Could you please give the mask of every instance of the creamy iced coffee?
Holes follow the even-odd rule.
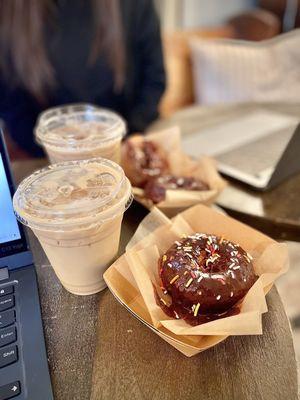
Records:
[[[123,171],[116,163],[99,158],[90,160],[65,162],[45,168],[36,172],[24,180],[19,186],[14,196],[13,202],[16,215],[21,222],[31,228],[41,244],[58,277],[65,288],[72,293],[82,295],[92,294],[100,291],[106,286],[103,277],[103,273],[116,257],[118,251],[122,218],[132,199],[130,184]]]
[[[91,105],[82,104],[70,105],[50,109],[42,113],[38,119],[35,131],[36,139],[44,148],[48,156],[51,163],[54,163],[71,160],[80,160],[101,157],[120,163],[121,141],[126,132],[126,126],[124,120],[117,114],[108,110],[95,107]]]

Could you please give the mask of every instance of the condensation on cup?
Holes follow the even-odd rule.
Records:
[[[45,150],[51,163],[55,163],[72,160],[81,160],[102,157],[120,163],[121,151],[121,143],[122,139],[126,133],[126,122],[116,113],[106,109],[87,104],[74,104],[51,108],[40,114],[35,129],[35,134],[36,140]]]
[[[30,227],[38,239],[63,286],[72,293],[80,295],[89,295],[100,291],[106,287],[103,277],[104,272],[117,256],[120,238],[121,225],[124,213],[131,203],[132,199],[131,186],[121,167],[112,161],[100,158],[82,161],[71,161],[50,166],[35,172],[23,181],[19,186],[13,198],[15,213],[19,221]]]

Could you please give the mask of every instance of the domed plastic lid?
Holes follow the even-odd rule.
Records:
[[[19,186],[14,196],[13,202],[16,215],[21,222],[33,228],[55,230],[59,229],[63,230],[77,226],[96,223],[111,218],[124,211],[131,204],[131,186],[121,167],[112,161],[100,158],[90,160],[72,161],[53,165],[37,171],[24,180]]]
[[[41,114],[39,118],[35,130],[36,140],[43,145],[72,148],[73,150],[80,149],[90,149],[96,146],[106,145],[108,142],[120,139],[126,134],[126,125],[124,120],[116,113],[106,109],[97,107],[87,104],[79,104],[75,105],[68,105],[60,107],[51,108]]]

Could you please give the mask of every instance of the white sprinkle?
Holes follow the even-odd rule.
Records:
[[[199,283],[203,278],[203,276],[200,276],[197,281]]]
[[[191,260],[193,257],[191,254],[187,253],[186,254]]]
[[[245,278],[243,278],[243,281],[246,282],[248,280]]]
[[[179,241],[175,241],[175,243],[177,246],[181,246],[181,243]]]
[[[176,319],[179,319],[179,316],[177,312],[175,310],[174,312]]]
[[[197,292],[199,293],[197,294],[202,295],[202,291],[201,290]]]
[[[221,295],[219,295],[215,298],[218,300],[222,299],[221,298]]]
[[[211,278],[214,279],[222,279],[223,277],[223,275],[219,274],[215,274],[211,275]]]
[[[172,264],[171,263],[167,263],[167,267],[168,265],[171,269],[172,268]]]
[[[231,265],[230,263],[229,269],[231,269],[235,264],[233,261]]]
[[[233,297],[233,292],[231,290],[230,297]]]
[[[235,270],[240,269],[240,266],[236,266],[231,269]]]
[[[248,252],[247,254],[248,258],[251,260],[253,260],[253,258]]]
[[[235,276],[233,272],[234,271],[228,271],[228,274],[230,274],[234,280]]]

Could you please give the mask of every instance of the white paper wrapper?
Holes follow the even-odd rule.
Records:
[[[200,203],[208,205],[212,204],[226,185],[225,180],[221,177],[216,168],[216,164],[214,160],[208,157],[203,157],[198,160],[193,160],[183,153],[181,143],[181,135],[179,127],[173,127],[162,131],[150,133],[144,136],[138,135],[128,139],[134,142],[138,142],[146,138],[154,142],[161,148],[167,159],[170,167],[171,174],[182,176],[191,176],[199,179],[208,184],[210,189],[205,191],[171,190],[167,190],[165,200],[155,205],[167,215],[171,217],[177,214],[187,208]],[[154,207],[153,202],[144,196],[144,190],[133,186],[133,192],[136,200],[150,210]],[[123,147],[122,163],[126,172],[126,159]]]
[[[267,311],[265,296],[272,286],[276,278],[285,272],[288,268],[288,255],[286,245],[278,243],[261,233],[231,218],[203,205],[197,205],[187,210],[170,220],[155,207],[141,223],[123,255],[105,272],[104,278],[109,288],[121,303],[161,337],[187,356],[191,356],[216,344],[230,335],[249,335],[262,333],[262,314]],[[159,288],[158,265],[158,258],[177,240],[184,234],[191,234],[196,232],[201,232],[223,236],[227,239],[240,244],[245,250],[253,256],[254,269],[259,278],[242,301],[239,314],[223,318],[196,326],[189,325],[184,320],[168,317],[156,302],[153,286]]]

